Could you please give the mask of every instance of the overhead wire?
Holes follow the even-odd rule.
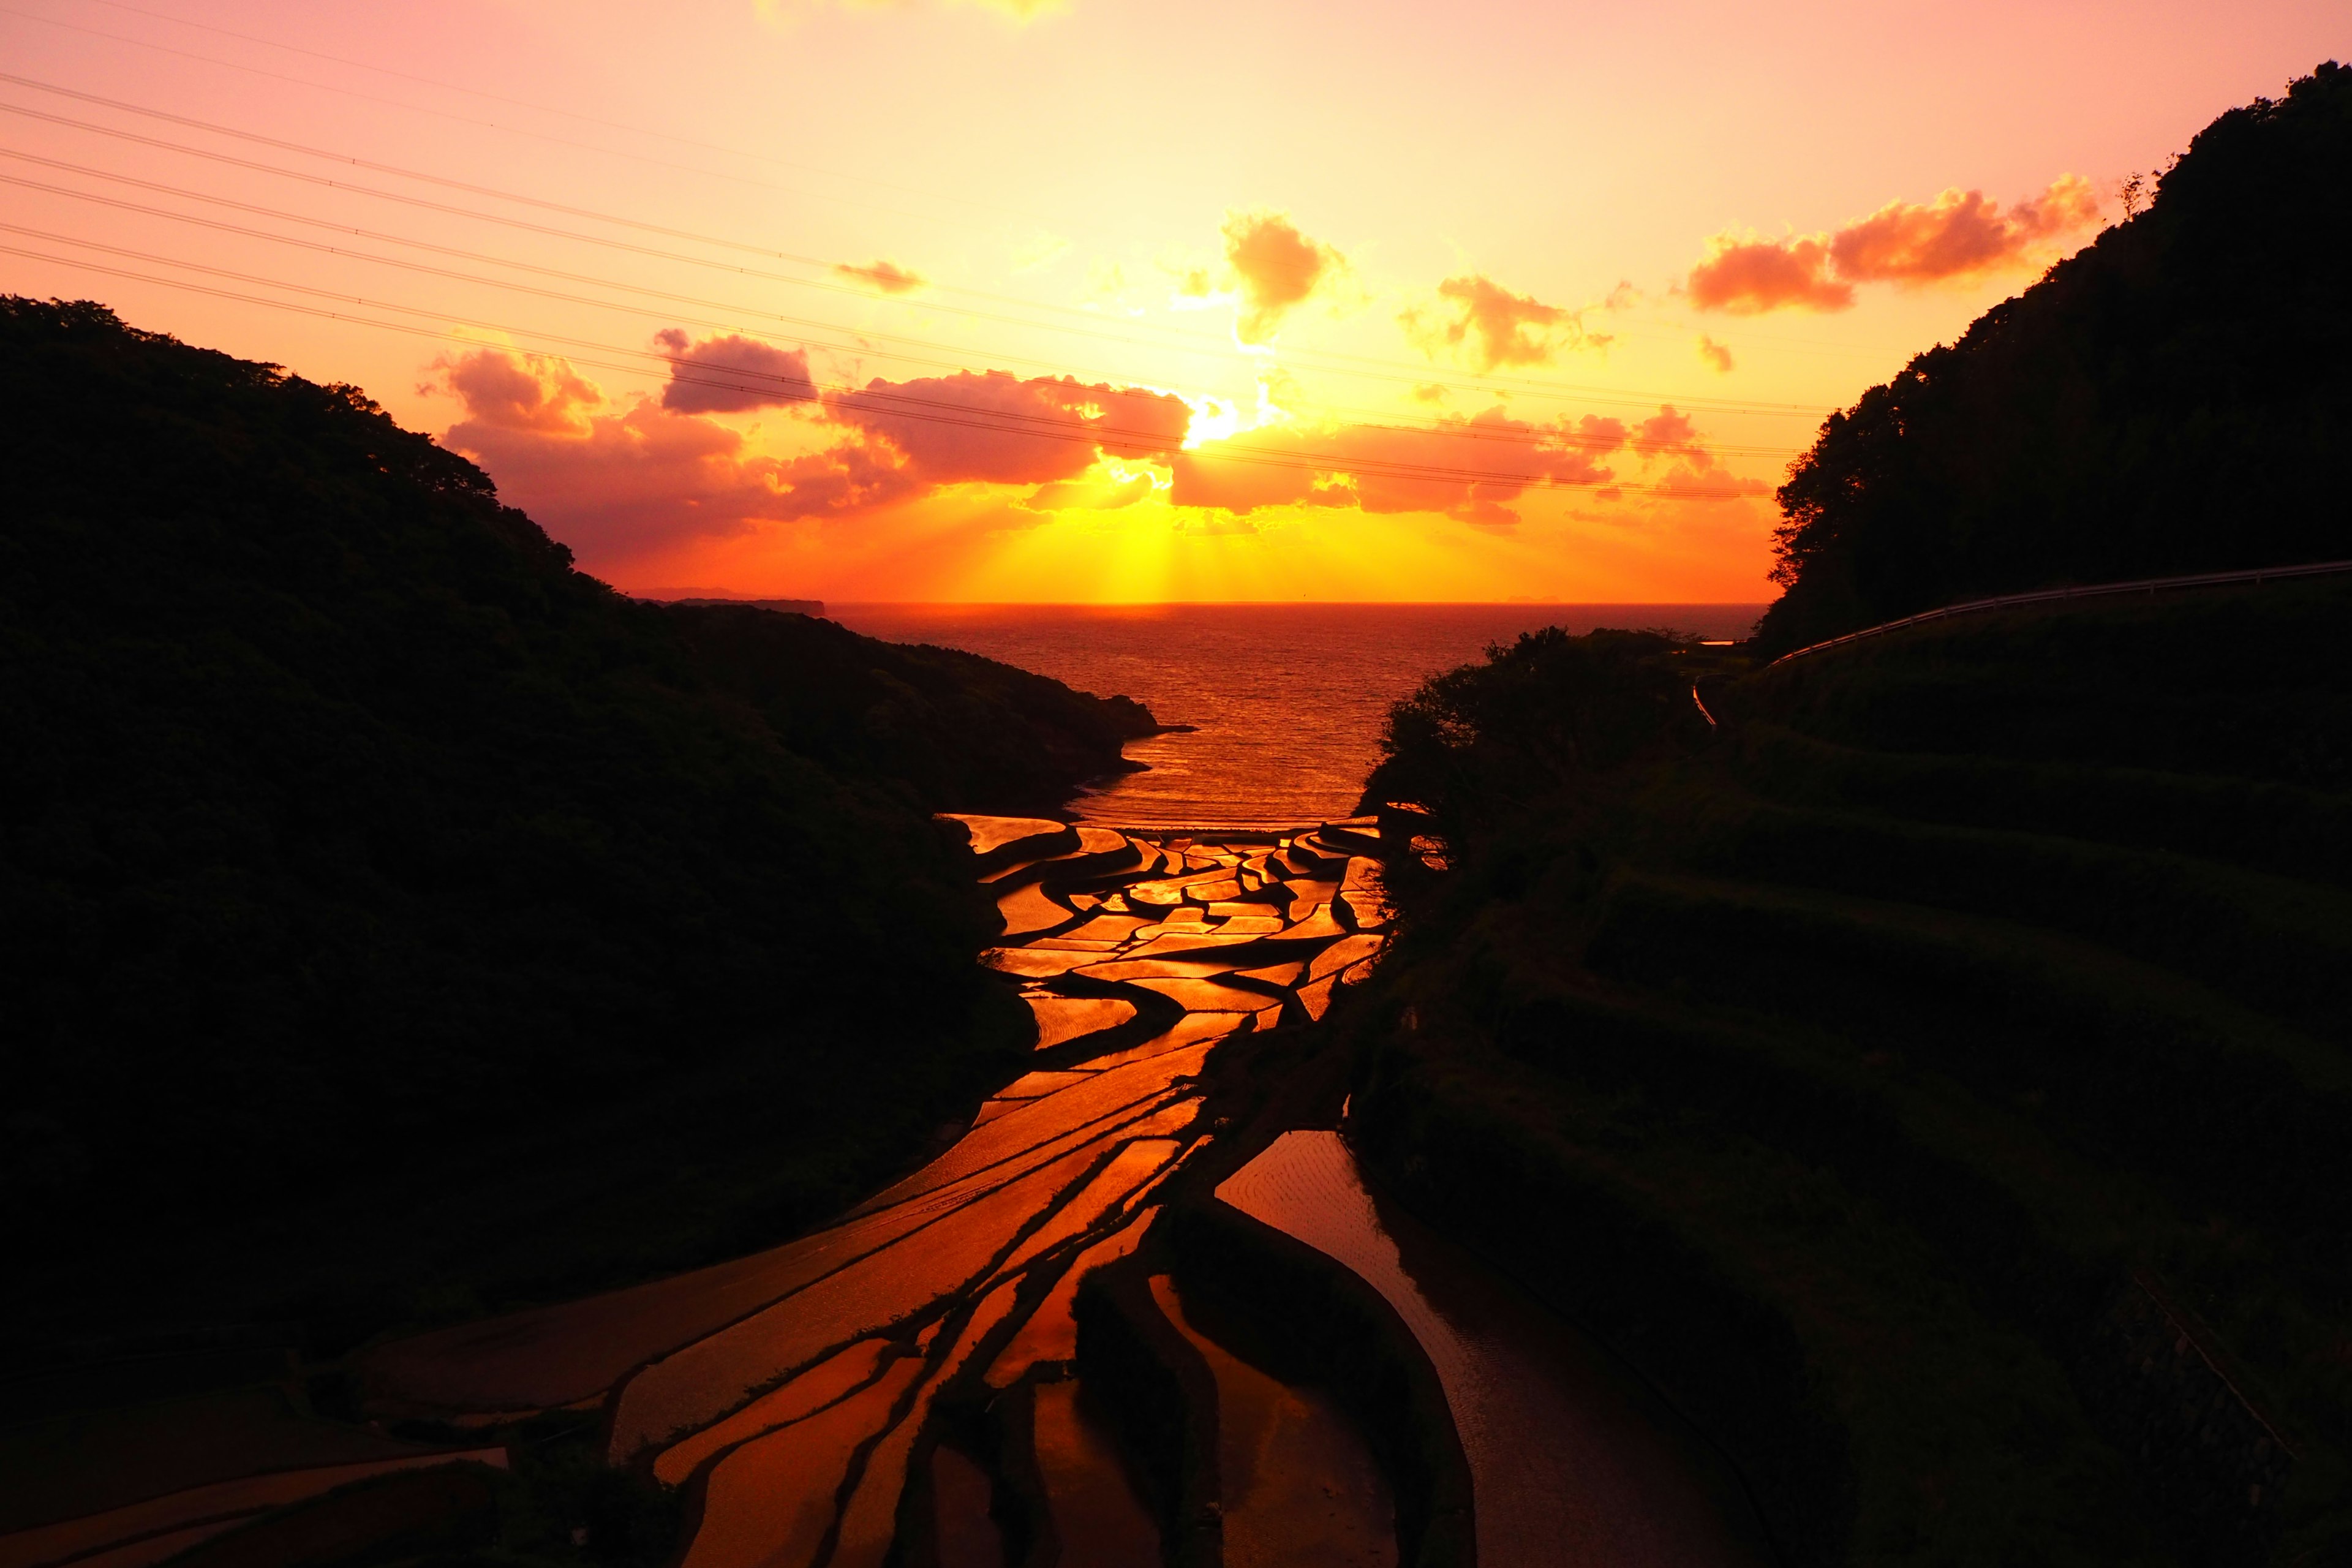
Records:
[[[532,111],[737,157],[920,196],[1005,212],[1040,221],[1046,220],[1001,205],[861,175],[849,174],[770,153],[735,147],[495,92],[372,62],[310,48],[114,0],[96,0],[109,8],[272,48]]]
[[[1055,221],[1043,216],[993,203],[904,184],[863,174],[850,174],[766,153],[690,137],[522,99],[292,44],[113,0],[95,0],[109,8],[281,51],[364,70],[493,102],[687,146],[914,195],[998,212],[1044,224]],[[0,5],[1,11],[140,47],[152,48],[236,70],[252,71],[332,93],[339,93],[427,114],[446,113],[430,108],[376,97],[333,84],[265,71],[257,68],[176,49],[147,40],[133,39]],[[1851,344],[1744,330],[1741,335],[1769,342],[1848,353],[1874,353]],[[517,134],[556,140],[524,128],[483,121],[467,121]],[[696,165],[667,164],[724,179],[743,178]],[[969,290],[979,298],[1006,298]],[[942,222],[930,215],[905,215]],[[850,199],[831,197],[818,192],[820,199]],[[642,156],[620,152],[621,156]]]
[[[485,100],[646,137],[887,190],[1012,215],[1044,225],[1055,220],[1019,208],[830,169],[763,153],[587,114],[290,44],[111,0],[97,1],[116,10]],[[572,141],[521,126],[476,120],[428,106],[369,94],[345,86],[294,76],[0,5],[0,13],[119,43],[426,115],[719,179],[754,184],[786,194],[871,205],[834,193],[800,191],[702,165],[679,163],[619,149]],[[1777,344],[1851,353],[1875,352],[1857,345],[1748,330],[1742,336]],[[930,222],[955,223],[934,215],[875,206],[876,210]],[[1012,298],[968,289],[952,289],[970,297],[1006,300]],[[1664,337],[1674,334],[1620,329],[1613,335]],[[1067,309],[1045,301],[1018,300],[1040,309]]]
[[[745,379],[776,382],[779,403],[819,401],[821,393],[794,391],[789,378],[759,369],[719,367],[672,355],[475,319],[316,288],[0,223],[0,231],[26,234],[108,254],[357,306],[430,318],[482,331],[493,331],[669,365],[695,384],[740,391]],[[1514,472],[1255,447],[1236,437],[1219,441],[1216,461],[1318,473],[1343,473],[1361,478],[1466,485],[1487,484],[1541,489],[1606,489],[1673,494],[1676,487],[1606,479],[1565,479],[1548,473]],[[857,391],[849,395],[848,406],[879,400],[892,416],[1034,438],[1083,442],[1098,447],[1151,444],[1146,449],[1171,455],[1165,431],[1131,431],[1078,420],[1060,421],[1045,416],[977,418],[968,407],[949,415],[935,401]],[[312,316],[483,347],[495,347],[444,329],[384,321],[68,257],[0,244],[5,254]],[[613,362],[581,360],[598,368],[628,369]]]
[[[1,173],[0,183],[272,243],[488,287],[642,315],[649,319],[784,341],[841,353],[868,355],[950,371],[966,368],[962,363],[882,350],[863,342],[845,344],[817,342],[800,332],[788,339],[747,326],[744,316],[824,332],[845,330],[830,323],[465,249],[362,228],[84,167],[1,146],[0,154],[261,216],[446,256],[703,309],[737,312],[734,317],[712,319],[580,295],[315,241]],[[1462,439],[1555,447],[1579,444],[1575,435],[1554,426],[1480,425],[1462,420],[1452,425],[1400,426]],[[1792,457],[1798,447],[1713,445],[1717,454]],[[1166,389],[1106,384],[1099,390],[1117,396],[1159,397]],[[1367,415],[1366,423],[1380,423],[1385,416],[1341,405],[1326,405],[1325,413]],[[1036,361],[1015,355],[989,356],[1066,372],[1059,362]],[[878,332],[866,335],[939,350],[946,346]]]
[[[181,115],[2,71],[2,81],[264,146],[501,201],[698,244],[831,270],[838,264],[750,242],[680,228],[442,176]],[[3,110],[268,174],[488,222],[504,224],[587,243],[614,246],[690,264],[722,268],[798,286],[873,299],[868,289],[762,271],[551,226],[336,180],[2,101]],[[1418,385],[1436,384],[1487,395],[1498,386],[1564,400],[1671,401],[1692,407],[1769,416],[1821,417],[1830,410],[1818,405],[1738,402],[1687,393],[1666,394],[1591,388],[1532,378],[1488,375],[1467,386],[1392,362],[1320,350],[1292,355],[1302,365]],[[1180,349],[1210,342],[1205,335],[1156,324],[1132,323],[1130,329],[1159,334],[1159,341],[1105,332],[1098,314],[1069,307],[980,295],[1001,302],[1078,319],[1085,325],[1019,318],[927,300],[927,307],[1017,327],[1076,332],[1140,347]],[[1191,350],[1230,356],[1232,345],[1219,342]],[[978,290],[942,289],[968,296]]]
[[[47,26],[194,61],[470,126],[528,138],[611,157],[625,158],[672,171],[694,174],[791,195],[841,202],[919,221],[961,224],[957,220],[890,207],[833,193],[814,192],[781,185],[771,181],[603,145],[389,98],[133,37],[1,5],[0,13]]]

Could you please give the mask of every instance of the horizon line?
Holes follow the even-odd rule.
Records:
[[[1720,608],[1769,607],[1775,599],[1371,599],[1320,600],[1285,599],[1002,600],[873,599],[831,598],[821,595],[776,593],[743,594],[668,591],[635,594],[630,596],[662,601],[693,598],[743,603],[793,600],[848,607],[1001,608],[1308,607],[1466,607],[1510,609],[1648,607]]]

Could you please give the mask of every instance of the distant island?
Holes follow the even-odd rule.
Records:
[[[761,598],[741,598],[728,596],[683,596],[646,595],[656,602],[692,605],[733,605],[738,604],[765,610],[812,616],[822,616],[824,613],[824,602],[818,600]]]

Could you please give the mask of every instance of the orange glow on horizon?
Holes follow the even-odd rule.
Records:
[[[389,14],[228,0],[199,16],[160,0],[0,16],[16,84],[0,95],[11,218],[0,289],[105,300],[132,324],[364,388],[401,421],[468,454],[591,571],[635,592],[688,584],[748,595],[969,603],[1289,600],[1754,602],[1770,597],[1771,491],[1820,421],[2117,217],[2122,178],[2158,166],[2216,113],[2281,86],[2342,45],[2337,7],[2271,0],[2230,13],[2165,0],[2119,30],[2099,16],[2002,0],[1963,16],[1818,1],[1769,14],[1719,0],[1601,19],[1502,5],[1260,7],[1213,0],[1177,35],[1129,1],[694,0],[675,7],[417,5]],[[1103,69],[1149,47],[1153,70]]]

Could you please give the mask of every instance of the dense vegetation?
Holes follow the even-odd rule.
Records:
[[[1382,1179],[1620,1349],[1737,1462],[1788,1560],[1798,1563],[2352,1562],[2352,590],[2341,577],[1977,613],[1780,662],[1641,633],[1540,634],[1432,682],[1397,710],[1366,804],[1381,807],[1406,932],[1375,983],[1334,1014],[1360,1053],[1353,1135]],[[2156,206],[1832,421],[1782,493],[1785,596],[1766,619],[1761,654],[1937,605],[2043,584],[2352,554],[2333,468],[2352,431],[2345,283],[2352,198],[2352,74],[2329,66],[2273,102],[2223,116],[2165,178]]]
[[[2342,1242],[2352,1231],[2352,677],[2337,652],[2352,589],[2312,584],[1942,622],[1753,673],[1706,649],[1634,633],[1535,637],[1434,684],[1397,714],[1394,755],[1373,782],[1395,829],[1444,838],[1460,864],[1441,875],[1399,861],[1409,935],[1348,1019],[1368,1064],[1355,1101],[1359,1142],[1388,1180],[1622,1350],[1733,1455],[1795,1562],[2221,1561],[2336,1561],[2352,1547],[2352,1269]]]
[[[2352,69],[2327,63],[2276,101],[2261,100],[2215,120],[2161,178],[2152,205],[1977,321],[1955,345],[1935,347],[1829,422],[1782,489],[1780,579],[1789,592],[1765,618],[1760,641],[1774,653],[1958,600],[2047,586],[2352,557],[2352,514],[2338,487],[2341,458],[2352,441]]]
[[[6,1067],[0,1178],[11,1348],[122,1328],[283,1316],[328,1345],[396,1321],[612,1280],[772,1239],[830,1210],[899,1160],[1024,1044],[1025,1013],[971,961],[998,927],[943,810],[1045,810],[1151,720],[968,654],[875,644],[824,622],[751,608],[640,605],[590,578],[469,464],[397,426],[361,395],[127,329],[100,306],[0,302],[0,1035]]]

